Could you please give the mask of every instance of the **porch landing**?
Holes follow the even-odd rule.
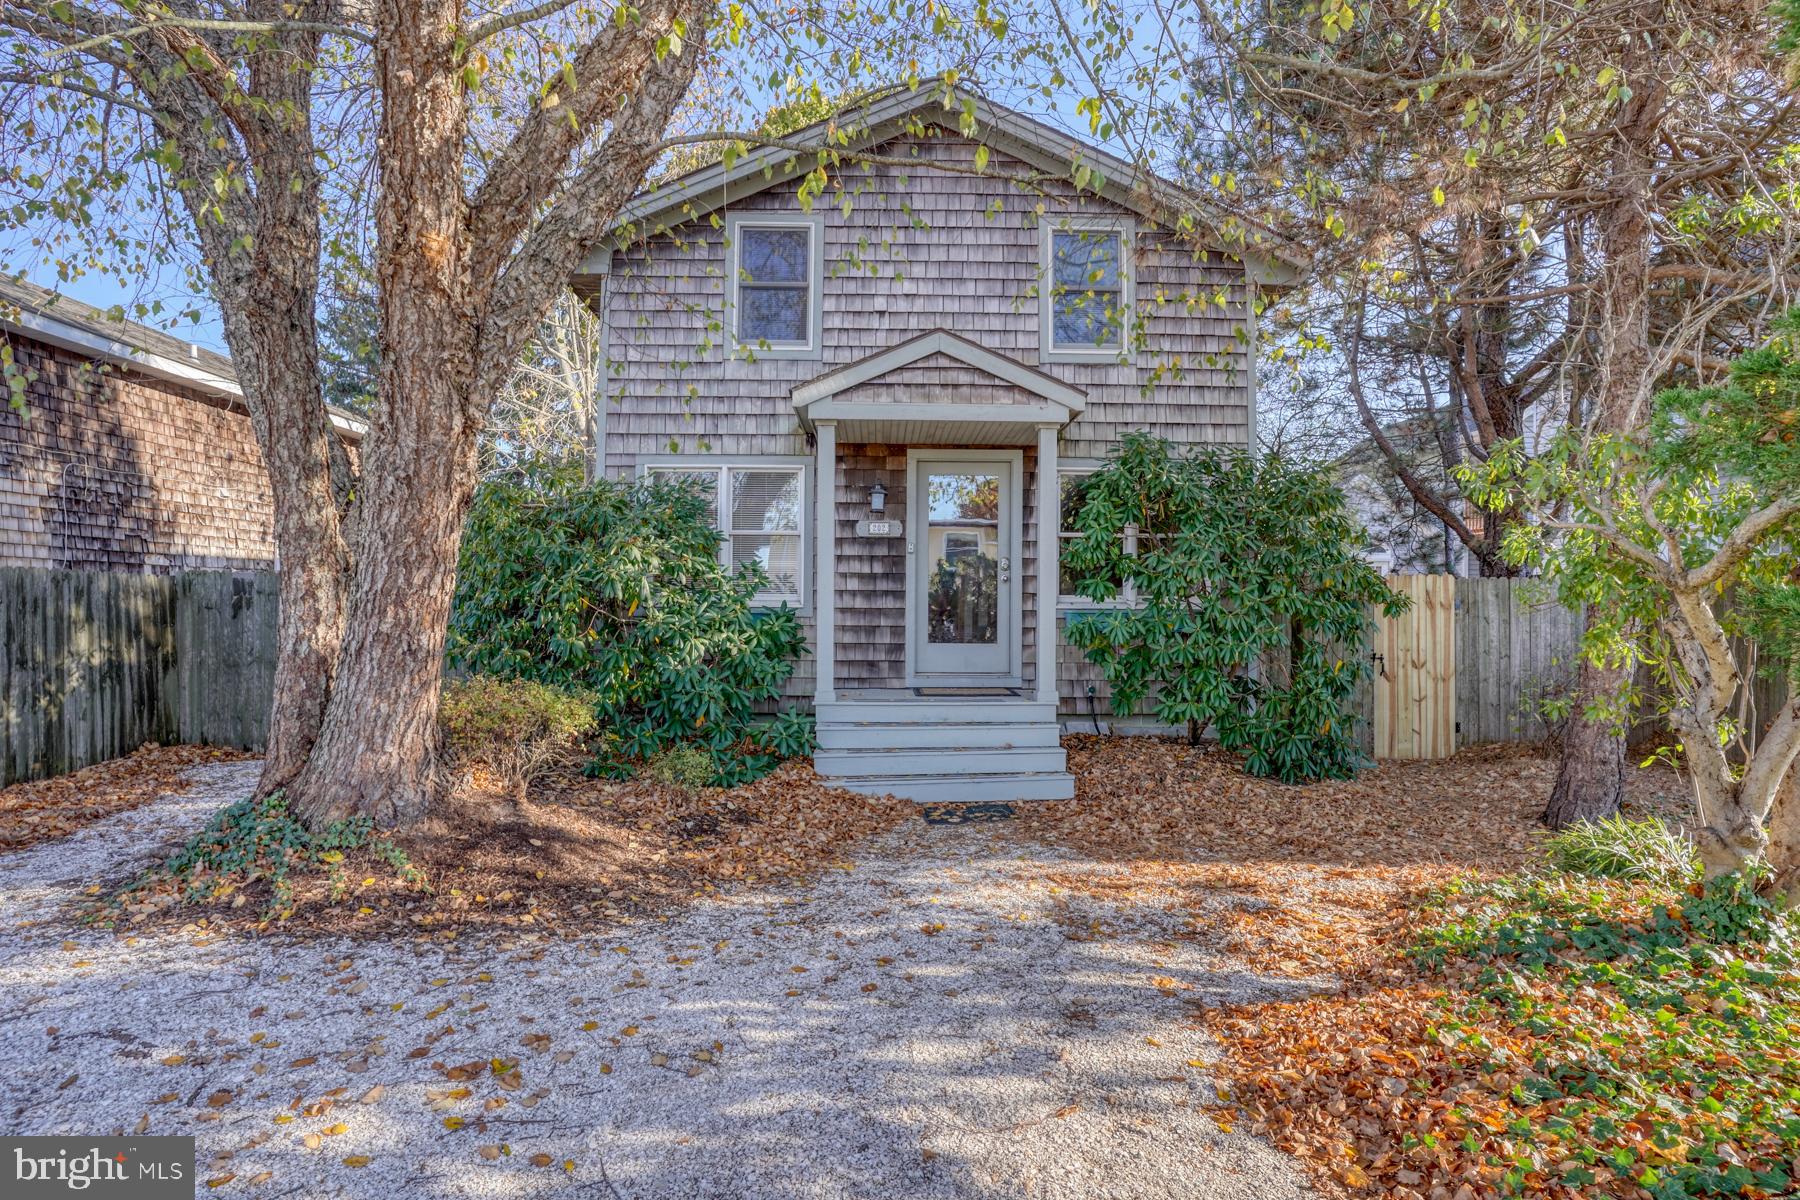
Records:
[[[923,803],[1006,802],[1073,798],[1075,781],[1067,771],[1054,702],[1028,700],[1022,688],[916,688],[912,689],[847,690],[817,707],[818,749],[814,756],[815,769],[841,787],[871,795],[889,794]]]

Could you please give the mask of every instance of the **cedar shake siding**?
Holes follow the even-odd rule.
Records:
[[[889,513],[907,513],[908,451],[926,452],[929,447],[852,444],[839,447],[836,498],[837,524],[837,619],[835,627],[836,673],[840,686],[850,689],[897,688],[905,686],[906,597],[908,562],[905,538],[856,538],[855,523],[867,516],[867,495],[877,482],[886,488]],[[1022,608],[1021,622],[1023,687],[1035,686],[1036,555],[1035,450],[1023,451]]]
[[[220,400],[15,334],[7,336],[20,365],[38,376],[27,386],[25,414],[0,404],[0,565],[133,572],[168,572],[198,569],[267,569],[275,564],[270,491],[248,416],[224,407]]]
[[[928,121],[928,130],[896,137],[874,153],[919,165],[846,163],[809,214],[796,201],[797,178],[778,171],[773,185],[610,253],[604,276],[585,279],[602,319],[608,365],[602,458],[609,477],[630,478],[652,462],[813,458],[814,445],[796,412],[795,388],[939,330],[1013,361],[996,375],[942,351],[927,354],[833,392],[832,402],[871,411],[891,404],[901,411],[874,433],[839,429],[836,461],[828,479],[809,478],[807,560],[816,566],[813,487],[829,487],[835,530],[833,677],[839,690],[896,689],[906,686],[908,537],[857,537],[873,485],[885,487],[888,517],[908,521],[908,459],[933,448],[1022,450],[1019,629],[1023,695],[1032,696],[1037,677],[1038,548],[1057,529],[1039,529],[1036,433],[1026,405],[1044,409],[1043,388],[1075,389],[1081,398],[1059,438],[1060,469],[1090,468],[1111,455],[1124,432],[1147,431],[1182,445],[1248,445],[1252,418],[1250,290],[1242,260],[1170,235],[1125,206],[1046,177],[1029,190],[1008,180],[1036,173],[1023,161],[994,148],[984,174],[975,174],[976,142]],[[1126,230],[1135,330],[1127,362],[1105,352],[1078,360],[1044,353],[1039,293],[1044,271],[1046,223],[1115,222]],[[772,353],[733,349],[727,229],[738,219],[776,216],[805,221],[818,232],[818,346]],[[1086,719],[1091,684],[1102,719],[1111,717],[1100,673],[1065,645],[1054,668],[1062,714]],[[929,414],[909,415],[922,404],[978,406],[952,443]],[[815,666],[809,658],[787,690],[790,701],[811,701]],[[809,571],[804,620],[813,629],[816,571]],[[1025,414],[1008,425],[1007,407]]]
[[[1104,458],[1127,430],[1148,430],[1180,443],[1248,444],[1249,396],[1241,330],[1247,319],[1242,263],[1216,252],[1198,253],[1136,220],[1135,295],[1147,345],[1132,364],[1041,362],[1038,289],[1042,252],[1039,206],[1050,216],[1132,217],[1121,207],[1049,181],[1045,194],[1021,192],[1003,179],[1028,170],[1023,163],[994,152],[985,177],[932,170],[933,161],[973,169],[976,144],[957,135],[896,139],[879,153],[920,161],[917,171],[889,165],[847,166],[844,181],[854,206],[847,217],[824,196],[813,210],[823,222],[823,351],[809,358],[733,357],[723,314],[727,260],[724,220],[700,219],[613,255],[604,301],[611,375],[605,416],[607,472],[628,475],[643,458],[660,454],[799,455],[809,453],[789,395],[794,385],[941,327],[1086,391],[1087,410],[1062,433],[1063,459]],[[802,215],[790,180],[734,204],[729,212]]]

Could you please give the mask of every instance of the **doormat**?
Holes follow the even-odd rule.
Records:
[[[1010,819],[1015,815],[1012,804],[993,802],[958,804],[926,804],[921,806],[921,814],[927,823],[938,825],[951,825]]]
[[[1020,689],[1005,687],[916,687],[912,689],[915,695],[922,697],[1018,697],[1022,694]]]

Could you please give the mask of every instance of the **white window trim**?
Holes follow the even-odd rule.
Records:
[[[733,355],[751,359],[810,359],[822,357],[822,305],[824,222],[822,214],[801,215],[743,213],[728,215],[726,219],[726,326]],[[803,229],[808,232],[808,304],[807,321],[808,339],[805,343],[741,341],[737,331],[738,293],[742,275],[740,264],[741,230],[745,228]]]
[[[729,471],[734,470],[794,470],[800,475],[799,565],[796,582],[797,593],[759,593],[752,598],[752,608],[773,609],[784,605],[804,614],[811,609],[812,543],[811,510],[807,507],[814,482],[811,458],[801,456],[740,456],[724,458],[716,456],[670,455],[640,460],[635,469],[636,479],[647,479],[653,471],[662,470],[690,472],[711,471],[716,474],[715,489],[716,529],[721,535],[720,555],[727,569],[731,564],[731,531],[729,527]]]
[[[1060,548],[1073,538],[1062,528],[1060,503],[1062,478],[1069,476],[1089,476],[1099,471],[1103,464],[1066,460],[1058,466],[1058,504],[1056,534],[1059,544],[1059,593],[1055,602],[1058,613],[1096,611],[1140,607],[1141,602],[1136,594],[1135,582],[1127,580],[1118,597],[1108,601],[1095,601],[1077,594],[1060,592],[1060,576],[1062,556]],[[1128,551],[1135,549],[1128,546]]]
[[[1130,354],[1135,320],[1135,268],[1136,222],[1124,217],[1093,216],[1043,220],[1040,241],[1040,361],[1047,363],[1088,363],[1125,361]],[[1120,341],[1118,346],[1057,346],[1054,340],[1054,236],[1058,233],[1076,233],[1111,230],[1120,237]]]

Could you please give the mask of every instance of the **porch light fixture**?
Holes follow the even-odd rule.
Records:
[[[869,510],[872,515],[879,516],[885,512],[886,488],[880,483],[876,483],[871,488],[869,494]]]

